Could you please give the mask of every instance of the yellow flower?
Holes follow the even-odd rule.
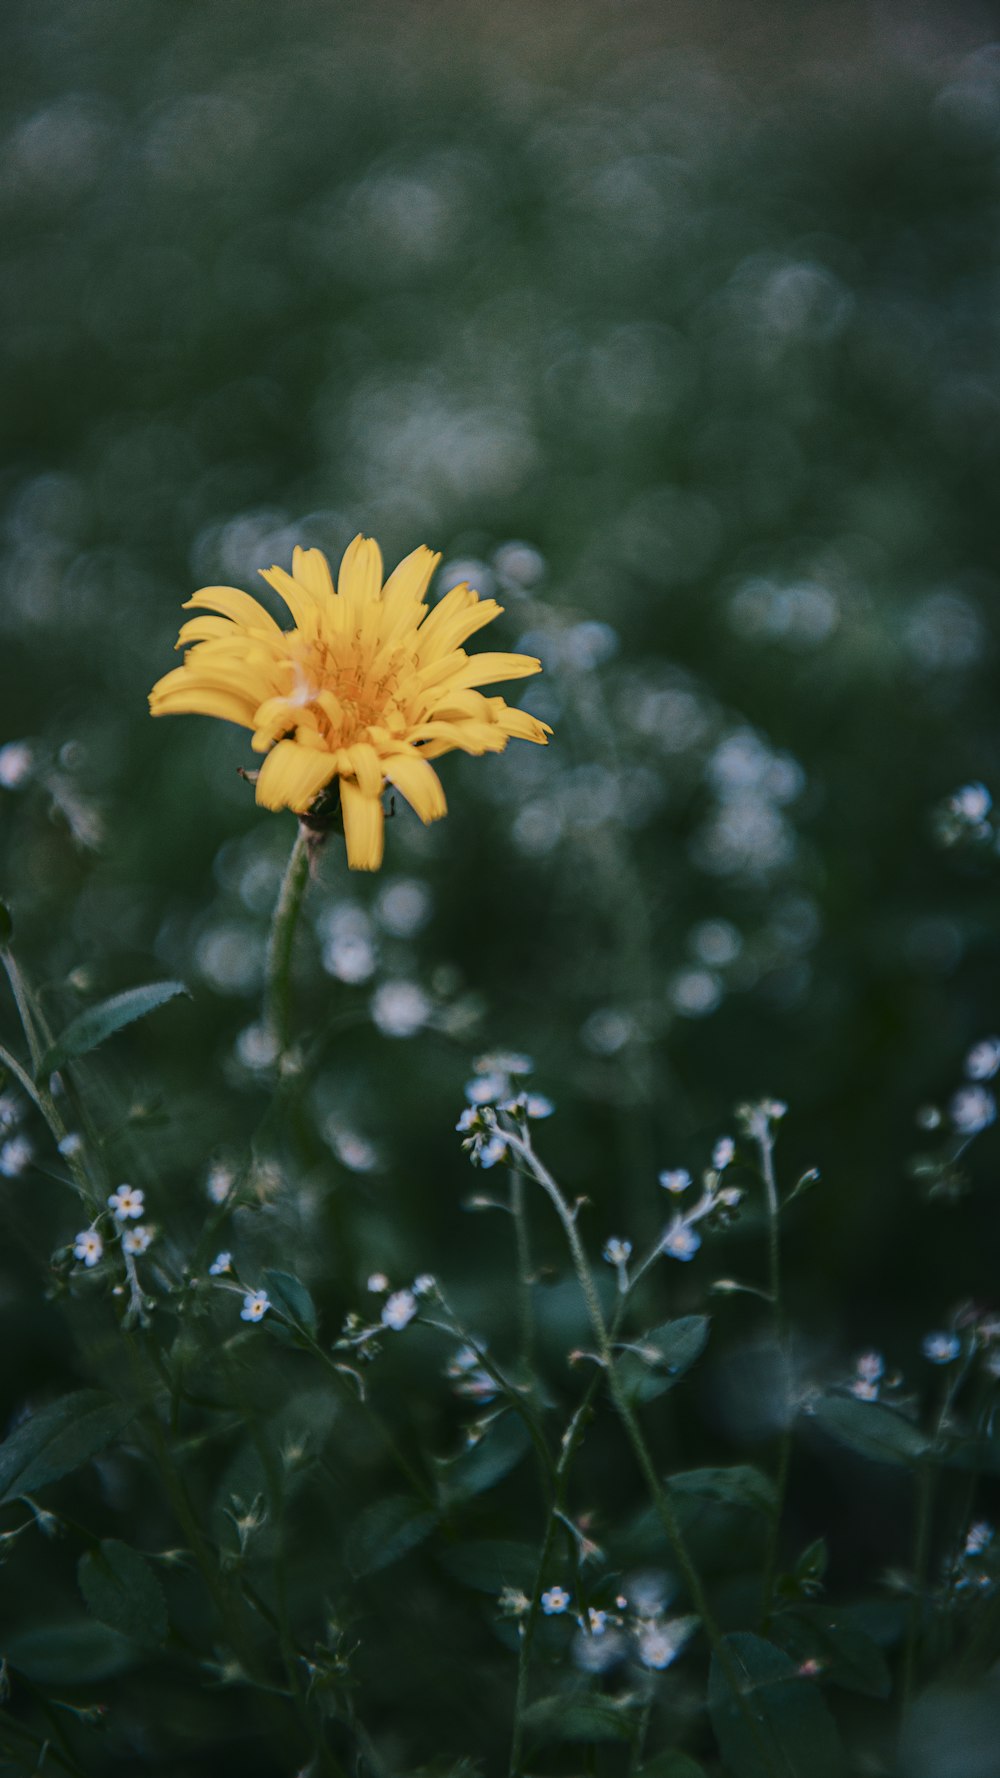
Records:
[[[512,736],[544,744],[551,730],[543,722],[475,688],[540,672],[539,660],[515,653],[466,654],[463,644],[503,609],[463,584],[448,592],[430,612],[424,596],[440,557],[423,546],[404,559],[383,585],[382,555],[375,541],[357,536],[343,555],[336,589],[325,556],[317,549],[294,549],[292,575],[277,567],[260,571],[291,612],[294,628],[284,631],[255,599],[233,587],[209,587],[198,591],[186,606],[209,611],[184,623],[176,646],[188,648],[182,665],[159,680],[149,696],[152,715],[195,713],[227,719],[253,731],[252,748],[265,757],[257,779],[257,801],[270,809],[290,808],[302,816],[338,787],[350,867],[377,870],[383,858],[383,791],[388,783],[404,796],[425,823],[446,814],[445,794],[429,760],[457,748],[475,755],[502,751]]]

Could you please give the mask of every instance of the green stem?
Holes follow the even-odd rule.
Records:
[[[937,1474],[936,1464],[925,1460],[920,1465],[917,1480],[916,1515],[913,1564],[914,1570],[913,1592],[909,1611],[903,1665],[901,1711],[905,1717],[915,1686],[917,1653],[920,1639],[927,1584],[933,1504]]]
[[[518,1132],[502,1131],[510,1148],[520,1155],[553,1204],[566,1234],[571,1256],[597,1342],[599,1359],[616,1409],[644,1479],[655,1510],[662,1523],[690,1597],[713,1652],[766,1770],[774,1771],[774,1762],[741,1682],[739,1672],[713,1616],[701,1578],[689,1552],[685,1536],[667,1490],[663,1487],[633,1408],[621,1384],[614,1360],[612,1341],[574,1215],[555,1180],[535,1154],[525,1127]]]
[[[300,823],[281,885],[269,935],[266,964],[265,1007],[266,1019],[276,1044],[276,1060],[280,1060],[288,1046],[290,1022],[290,977],[294,939],[310,867],[310,839],[307,829]]]
[[[781,1524],[790,1468],[792,1443],[790,1356],[789,1352],[787,1324],[783,1306],[780,1246],[780,1203],[773,1161],[773,1141],[768,1120],[756,1130],[767,1209],[769,1296],[773,1307],[775,1338],[779,1351],[782,1425],[778,1446],[774,1484],[774,1505],[768,1521],[763,1571],[761,1606],[761,1631],[766,1635],[771,1621]]]
[[[531,1367],[534,1342],[534,1328],[532,1294],[533,1274],[526,1211],[523,1174],[516,1169],[510,1169],[510,1209],[514,1224],[517,1262],[520,1333],[520,1361],[525,1370]]]

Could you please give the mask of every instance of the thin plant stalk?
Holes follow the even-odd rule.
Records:
[[[271,926],[266,955],[265,1010],[266,1021],[274,1042],[278,1062],[287,1049],[290,1035],[291,989],[291,966],[295,936],[309,874],[312,842],[309,830],[300,822],[281,885]]]
[[[693,1605],[736,1704],[757,1747],[765,1769],[774,1770],[774,1763],[740,1681],[739,1673],[713,1616],[699,1572],[692,1558],[676,1511],[661,1481],[633,1407],[621,1383],[615,1363],[611,1337],[577,1226],[577,1207],[571,1208],[557,1183],[536,1154],[524,1125],[515,1133],[504,1127],[503,1134],[510,1148],[519,1155],[551,1201],[562,1224],[597,1343],[599,1363],[607,1379],[611,1397],[647,1487],[653,1505],[665,1531]]]
[[[780,1363],[782,1424],[778,1446],[774,1486],[774,1506],[769,1518],[764,1561],[761,1602],[761,1629],[767,1633],[772,1613],[780,1531],[790,1468],[793,1432],[791,1418],[791,1373],[787,1323],[783,1304],[780,1241],[780,1223],[781,1207],[774,1166],[774,1143],[768,1114],[761,1108],[754,1117],[753,1132],[758,1145],[766,1203],[768,1246],[768,1286]]]

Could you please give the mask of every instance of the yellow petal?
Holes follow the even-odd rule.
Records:
[[[532,676],[541,671],[541,662],[536,658],[514,653],[493,653],[483,652],[459,663],[453,675],[447,679],[448,692]]]
[[[375,749],[367,743],[356,743],[345,750],[349,761],[351,770],[357,778],[360,789],[366,796],[375,797],[380,795],[383,787],[383,775],[381,763]]]
[[[363,606],[381,595],[383,567],[381,553],[377,543],[358,534],[347,547],[342,560],[338,577],[338,589],[340,597],[352,610],[356,617],[360,617]]]
[[[318,624],[318,602],[311,591],[278,566],[273,566],[269,569],[258,571],[279,595],[290,611],[296,628],[308,636],[315,635]]]
[[[252,704],[232,693],[193,684],[161,691],[161,680],[149,695],[150,713],[154,716],[173,714],[196,714],[210,716],[233,722],[243,727],[253,728],[253,709]]]
[[[398,564],[384,586],[382,600],[383,613],[380,632],[383,643],[397,641],[407,628],[415,626],[423,612],[423,601],[432,576],[441,559],[440,555],[424,546],[420,546]]]
[[[341,798],[348,863],[351,869],[375,871],[381,866],[384,847],[384,814],[380,798],[365,796],[358,786],[345,778],[341,783]]]
[[[503,608],[493,599],[483,599],[463,586],[451,590],[422,623],[418,637],[418,661],[423,665],[461,647],[473,634],[500,615]]]
[[[278,742],[263,762],[256,786],[256,800],[261,806],[276,810],[287,806],[300,814],[305,813],[320,792],[335,774],[333,758],[329,753],[307,750],[290,739]]]
[[[499,726],[512,738],[522,739],[543,745],[547,744],[547,738],[553,732],[550,726],[525,711],[510,706],[504,705],[497,718]]]
[[[204,608],[221,613],[247,628],[281,634],[280,628],[268,612],[246,592],[230,587],[206,587],[198,591],[184,605],[183,609]]]
[[[409,751],[389,755],[383,762],[384,776],[407,800],[424,823],[431,823],[447,814],[446,798],[439,779],[431,766],[415,752]]]
[[[203,615],[185,622],[181,627],[175,649],[180,649],[195,643],[213,639],[235,638],[238,633],[232,621],[222,616]]]
[[[333,599],[334,589],[332,577],[327,559],[321,550],[315,548],[307,550],[296,546],[293,551],[293,577],[301,584],[307,587],[319,602],[324,603]]]

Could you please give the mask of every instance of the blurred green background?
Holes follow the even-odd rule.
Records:
[[[506,606],[488,645],[538,652],[546,667],[523,701],[556,729],[551,747],[444,763],[450,818],[426,833],[405,811],[390,825],[382,875],[349,878],[331,841],[299,951],[298,1020],[320,1047],[317,1080],[270,1156],[291,1187],[241,1238],[308,1277],[334,1329],[375,1266],[399,1280],[431,1268],[501,1348],[512,1318],[497,1229],[460,1208],[475,1182],[452,1134],[472,1056],[500,1043],[530,1051],[559,1110],[543,1146],[569,1191],[589,1197],[587,1238],[652,1236],[665,1210],[657,1170],[703,1167],[737,1100],[768,1091],[789,1101],[781,1171],[823,1170],[790,1234],[790,1293],[806,1365],[828,1377],[871,1344],[919,1380],[919,1336],[964,1297],[996,1301],[995,1132],[969,1155],[971,1195],[956,1209],[925,1201],[906,1164],[944,1139],[915,1128],[920,1106],[949,1104],[968,1048],[998,1026],[998,866],[988,822],[946,847],[934,811],[965,782],[998,786],[996,490],[1000,481],[1000,56],[985,13],[883,6],[352,5],[15,0],[3,24],[4,167],[2,740],[14,742],[0,796],[2,875],[24,956],[57,1024],[94,997],[157,975],[180,975],[194,994],[114,1043],[100,1076],[116,1171],[147,1188],[162,1239],[183,1248],[201,1219],[212,1161],[241,1156],[260,1116],[259,995],[263,938],[294,821],[259,813],[235,767],[253,763],[241,731],[199,719],[148,720],[146,690],[170,666],[182,600],[205,582],[247,586],[301,541],[338,555],[357,530],[376,535],[390,564],[421,541],[445,552],[439,589],[465,577]],[[7,1236],[0,1264],[4,1410],[74,1381],[74,1320],[43,1299],[49,1251],[77,1227],[36,1131],[36,1165],[0,1182]],[[760,1273],[754,1217],[654,1284],[660,1315],[697,1305],[720,1272]],[[738,1451],[754,1435],[727,1410],[739,1361],[715,1371],[690,1411],[691,1450]],[[436,1706],[400,1650],[383,1672],[408,1758],[428,1757]],[[871,1501],[871,1525],[844,1532],[846,1580],[895,1555],[894,1502]],[[436,1399],[433,1440],[455,1423],[431,1350],[414,1347],[405,1387]],[[813,1530],[820,1462],[806,1456],[798,1511]],[[555,1342],[574,1315],[556,1282],[546,1296]],[[848,1486],[825,1481],[824,1508],[848,1522]],[[737,1343],[751,1313],[720,1309]]]

